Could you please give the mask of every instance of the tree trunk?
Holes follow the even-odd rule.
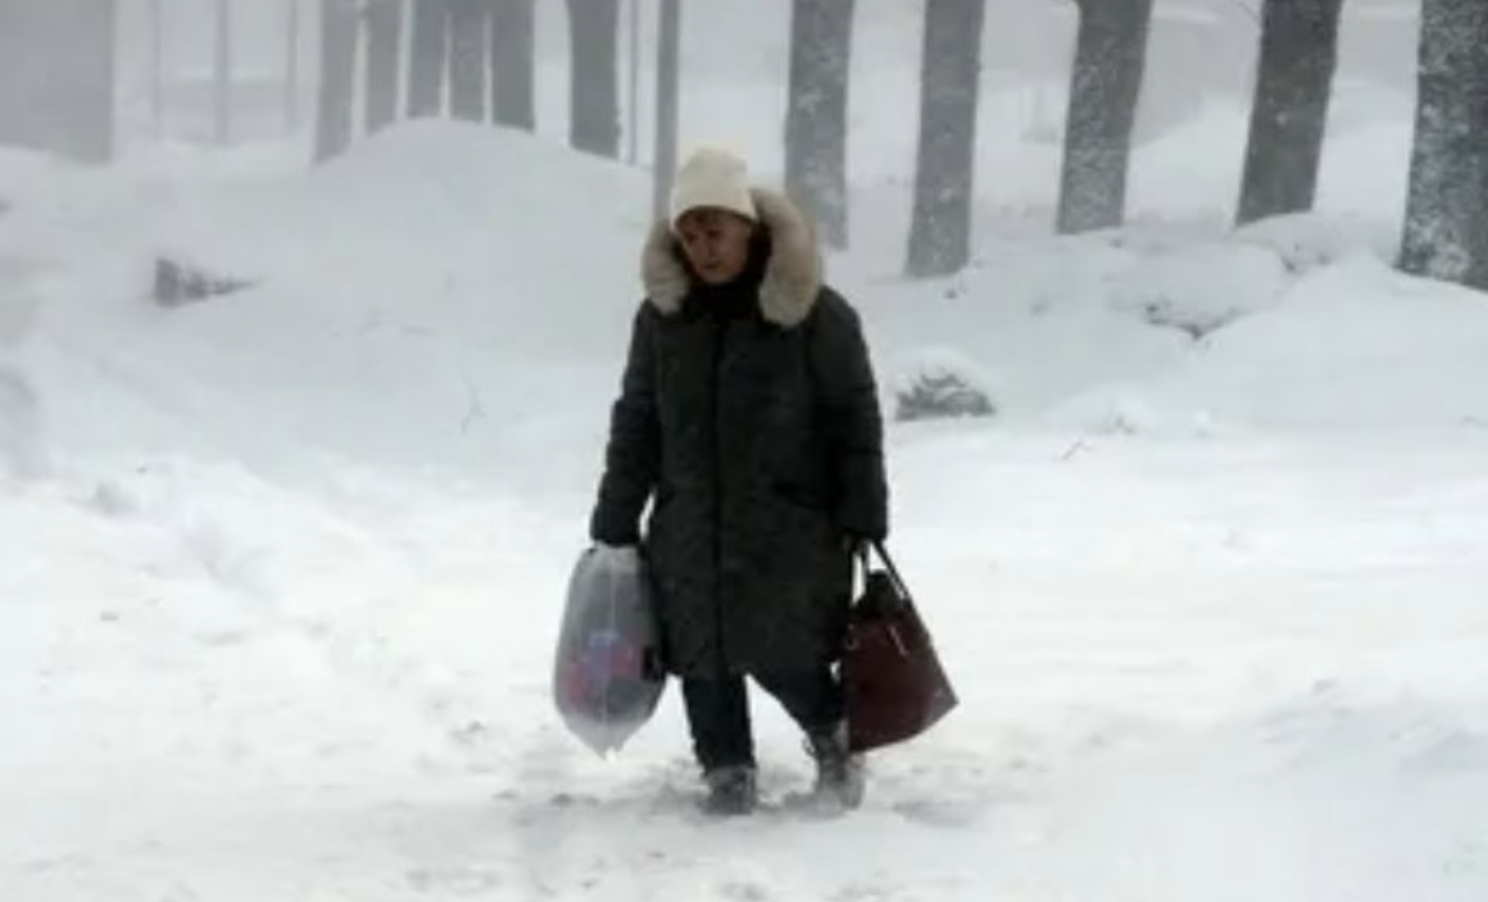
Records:
[[[1400,265],[1407,272],[1488,289],[1488,212],[1483,205],[1488,193],[1488,8],[1479,0],[1424,0],[1419,50],[1418,102],[1408,201]]]
[[[106,162],[112,157],[114,138],[115,43],[117,16],[115,0],[0,0],[0,144],[14,144],[69,156],[85,162]]]
[[[1072,77],[1065,144],[1058,226],[1061,232],[1072,233],[1119,226],[1124,221],[1127,177],[1135,117],[1143,79],[1153,0],[1077,0],[1080,10],[1076,58]]]
[[[438,117],[444,112],[444,86],[449,50],[449,24],[445,0],[412,0],[412,31],[407,99],[407,110],[409,118]]]
[[[214,140],[219,145],[227,145],[232,139],[233,77],[233,45],[232,0],[217,0],[215,22],[214,85]]]
[[[151,0],[149,7],[150,33],[151,80],[150,89],[153,133],[156,140],[161,141],[165,136],[165,29],[163,0]]]
[[[370,0],[366,10],[367,23],[366,100],[365,115],[367,132],[374,133],[393,123],[397,117],[401,63],[402,23],[403,0]]]
[[[450,55],[449,61],[450,106],[453,118],[484,123],[487,119],[487,39],[490,29],[491,3],[487,0],[449,0]]]
[[[290,134],[297,133],[300,123],[300,59],[301,29],[300,0],[287,0],[287,10],[285,64],[284,108],[287,129]]]
[[[641,40],[641,0],[629,0],[627,34],[628,43],[627,62],[627,85],[626,122],[624,128],[626,139],[626,161],[635,166],[639,159],[640,72]]]
[[[985,0],[927,0],[924,23],[919,134],[913,214],[906,270],[913,278],[946,275],[964,268],[969,258],[979,88],[981,39],[985,14]]]
[[[619,142],[618,40],[619,24],[618,0],[568,0],[572,62],[570,143],[576,149],[613,158],[619,157]]]
[[[80,88],[78,92],[77,137],[78,152],[81,157],[105,161],[112,159],[115,142],[116,40],[119,14],[116,0],[82,0],[86,18],[73,34],[73,45],[80,58],[70,64],[75,67]],[[80,0],[71,0],[71,5],[78,6]]]
[[[828,245],[845,248],[848,238],[846,164],[848,95],[855,0],[793,0],[788,111],[786,125],[786,190],[818,225]]]
[[[359,19],[358,0],[321,0],[321,76],[319,94],[315,159],[323,161],[343,153],[351,143],[352,131],[356,53]]]
[[[1242,224],[1273,216],[1309,210],[1313,207],[1336,60],[1342,0],[1265,0],[1260,56],[1238,219]]]
[[[534,34],[534,0],[495,0],[490,37],[492,84],[492,108],[494,121],[501,125],[531,131],[535,129]]]
[[[679,109],[681,0],[661,0],[657,71],[656,126],[654,157],[654,186],[653,209],[655,218],[659,221],[669,217],[669,200],[678,163],[678,131]]]

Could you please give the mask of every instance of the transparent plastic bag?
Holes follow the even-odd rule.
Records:
[[[620,748],[653,716],[666,682],[660,658],[660,638],[653,608],[649,575],[645,561],[636,549],[599,548],[586,551],[577,562],[569,583],[567,601],[559,635],[554,674],[555,703],[569,730],[596,753],[604,756]]]

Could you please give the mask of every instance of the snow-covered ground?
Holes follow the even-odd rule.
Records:
[[[1092,902],[1481,902],[1488,881],[1488,299],[1392,273],[1396,184],[1365,193],[1367,164],[1404,160],[1398,122],[1370,124],[1338,137],[1320,215],[1225,232],[1230,173],[1188,164],[1235,140],[1236,111],[1218,108],[1142,150],[1136,163],[1138,224],[1121,234],[1053,240],[1046,228],[1048,148],[1025,144],[990,151],[974,268],[956,279],[921,285],[900,279],[906,186],[866,175],[858,187],[855,250],[831,261],[834,280],[862,308],[886,392],[927,365],[963,362],[999,408],[995,419],[894,424],[889,435],[896,546],[964,702],[934,733],[875,757],[866,808],[829,823],[780,814],[713,824],[691,813],[692,772],[676,692],[621,756],[600,762],[565,732],[548,699],[551,656],[566,575],[580,549],[630,314],[649,187],[640,174],[528,138],[439,123],[401,128],[306,176],[294,147],[256,147],[212,157],[168,149],[98,173],[6,153],[0,160],[0,440],[0,898],[22,902],[384,902],[412,899],[1010,900]],[[254,282],[250,290],[168,311],[147,301],[155,253],[163,251]],[[766,793],[776,797],[808,779],[808,763],[782,714],[757,704]]]

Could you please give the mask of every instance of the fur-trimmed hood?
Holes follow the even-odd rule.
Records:
[[[770,235],[771,252],[759,290],[759,308],[764,319],[783,328],[794,327],[806,319],[815,303],[822,287],[823,264],[814,230],[804,215],[783,193],[755,187],[751,192],[761,225]],[[650,303],[665,316],[678,313],[693,284],[678,241],[668,222],[659,222],[652,230],[642,254],[642,281]]]

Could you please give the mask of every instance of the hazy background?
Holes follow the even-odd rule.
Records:
[[[787,0],[687,0],[683,12],[682,140],[729,130],[756,155],[780,155],[780,137],[767,123],[739,122],[713,88],[720,84],[776,97],[780,121],[784,119],[790,12]],[[1138,128],[1139,141],[1198,113],[1205,99],[1248,105],[1258,38],[1255,0],[1157,0]],[[298,132],[311,128],[318,72],[318,5],[307,0],[234,0],[231,5],[235,122],[233,141],[273,140],[296,131],[284,95],[290,69],[292,7],[298,2]],[[1062,128],[1063,97],[1073,53],[1076,11],[1069,0],[989,0],[984,40],[984,104],[1010,92],[1021,97],[1026,130],[1055,139]],[[886,96],[911,96],[918,77],[923,4],[914,0],[859,0],[855,24],[851,97],[853,118],[876,121],[911,147],[916,110],[885,103],[884,86],[910,85]],[[1335,92],[1343,99],[1356,84],[1378,90],[1368,96],[1391,112],[1408,111],[1413,100],[1419,4],[1405,0],[1352,0],[1346,3]],[[158,0],[163,22],[162,63],[168,86],[164,133],[175,140],[208,140],[218,0]],[[128,146],[153,140],[151,89],[154,61],[153,0],[120,0],[118,76],[121,138]],[[638,124],[639,156],[648,160],[657,17],[655,0],[624,0],[621,20],[622,130]],[[566,6],[559,0],[539,0],[537,27],[539,132],[561,138],[566,135],[569,68]],[[639,46],[639,103],[632,107],[628,81],[632,47]],[[638,45],[630,37],[632,7],[640,24]]]

